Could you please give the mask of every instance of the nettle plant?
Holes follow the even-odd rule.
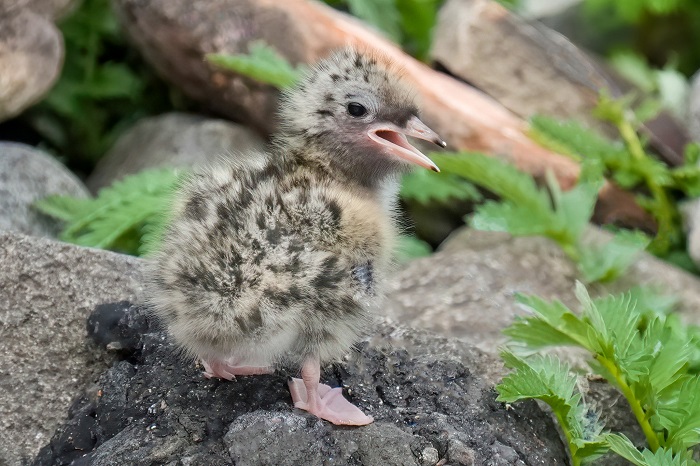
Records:
[[[519,295],[516,300],[530,311],[530,315],[517,321],[504,331],[510,340],[502,355],[506,366],[513,370],[496,388],[499,394],[498,400],[508,403],[529,399],[541,400],[550,406],[564,433],[574,465],[589,463],[610,450],[637,465],[695,465],[693,447],[700,442],[700,329],[684,325],[674,314],[667,314],[673,302],[646,289],[637,288],[627,293],[592,299],[583,285],[579,282],[575,291],[582,310],[576,314],[559,301],[546,301],[535,296]],[[587,403],[578,389],[578,377],[569,366],[553,356],[540,353],[545,348],[568,346],[582,348],[590,354],[589,369],[619,390],[625,398],[646,439],[648,447],[640,451],[624,434],[607,432],[595,407]]]

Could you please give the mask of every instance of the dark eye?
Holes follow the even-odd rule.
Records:
[[[350,102],[347,107],[348,108],[348,112],[351,116],[356,117],[360,117],[366,114],[367,113],[367,109],[362,105],[358,103],[354,102]]]

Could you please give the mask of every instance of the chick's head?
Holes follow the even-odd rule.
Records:
[[[363,54],[353,49],[344,49],[317,63],[299,84],[284,94],[280,111],[281,135],[277,142],[289,145],[311,157],[322,158],[325,164],[368,183],[405,170],[413,164],[437,171],[437,166],[407,140],[407,136],[426,140],[445,147],[443,140],[419,119],[415,93],[402,79],[400,70],[395,69],[381,57]]]

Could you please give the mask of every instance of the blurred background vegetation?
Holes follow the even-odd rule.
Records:
[[[193,109],[193,105],[176,90],[157,78],[122,34],[110,6],[110,0],[84,0],[74,12],[60,23],[66,44],[66,56],[62,77],[45,100],[23,115],[21,120],[0,125],[2,139],[19,140],[47,148],[80,174],[87,175],[119,134],[140,118],[172,110]],[[580,7],[551,26],[565,27],[570,39],[610,60],[615,67],[647,93],[663,92],[676,94],[668,97],[668,102],[678,102],[684,90],[682,80],[700,68],[700,2],[693,0],[583,0]],[[431,34],[442,0],[326,0],[331,6],[347,11],[373,25],[417,58],[425,60],[430,46]],[[536,2],[532,0],[500,0],[503,4],[517,12]]]
[[[108,0],[85,0],[59,25],[65,38],[66,56],[62,76],[47,98],[16,119],[0,124],[0,139],[20,141],[39,146],[52,153],[81,177],[86,177],[122,132],[143,117],[175,110],[206,112],[156,76],[121,32]],[[700,66],[700,2],[693,0],[560,0],[571,7],[555,17],[540,14],[545,24],[563,31],[574,42],[604,57],[613,68],[638,87],[641,94],[679,119],[684,118],[689,78]],[[434,248],[444,237],[446,232],[463,224],[463,217],[485,193],[488,198],[500,194],[487,189],[480,192],[465,180],[471,177],[454,174],[437,180],[424,173],[418,173],[406,180],[402,193],[405,206],[418,222],[416,232]],[[373,26],[417,58],[426,61],[441,0],[326,0],[332,7],[349,12]],[[676,210],[665,212],[663,204],[658,212],[667,215],[671,230],[665,244],[656,252],[691,270],[696,270],[685,253],[680,223]],[[501,0],[506,7],[527,17],[539,16],[535,13],[553,2],[533,0]],[[679,180],[661,200],[649,195],[649,210],[660,207],[652,202],[674,203],[694,193],[696,179],[688,190]],[[638,186],[646,175],[623,170],[601,159],[612,178],[630,180],[629,188]],[[575,135],[566,133],[547,136],[562,136],[558,149],[576,144]],[[430,251],[426,243],[413,243],[415,253]],[[633,121],[612,121],[618,128]],[[70,218],[68,212],[62,212],[64,221]],[[440,234],[429,230],[439,225]],[[651,172],[657,166],[649,162]],[[119,243],[136,244],[122,239]],[[136,245],[126,252],[136,252]],[[628,109],[617,109],[624,114]]]

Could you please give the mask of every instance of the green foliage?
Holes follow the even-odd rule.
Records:
[[[432,202],[438,202],[445,203],[452,200],[475,201],[481,201],[483,196],[473,184],[458,176],[450,174],[441,174],[426,170],[415,170],[403,176],[400,194],[403,199],[413,200],[425,204]]]
[[[618,388],[626,399],[648,442],[650,452],[633,453],[625,439],[619,436],[601,435],[602,427],[596,426],[595,435],[584,440],[607,444],[616,452],[629,459],[633,455],[638,464],[695,464],[662,461],[691,461],[691,448],[700,443],[700,375],[694,371],[699,346],[698,329],[684,325],[674,316],[649,308],[657,303],[667,310],[664,300],[647,290],[592,299],[580,282],[575,291],[581,306],[581,314],[574,313],[559,301],[546,301],[534,296],[518,295],[517,300],[532,312],[530,316],[519,319],[503,332],[510,337],[510,347],[524,354],[554,346],[576,346],[586,350],[593,356],[588,362],[593,371]],[[497,387],[505,402],[525,398],[537,398],[549,404],[567,433],[573,458],[577,456],[578,444],[574,442],[579,436],[575,423],[570,420],[571,413],[585,421],[586,409],[571,410],[580,400],[580,396],[572,395],[570,389],[573,384],[569,369],[549,358],[544,365],[542,356],[516,358],[506,351],[504,358],[507,365],[516,370]],[[531,388],[540,386],[543,380],[549,381],[548,387],[557,397]],[[534,364],[538,369],[537,374],[523,368]]]
[[[688,77],[700,67],[700,32],[697,27],[700,17],[700,3],[695,0],[627,0],[623,1],[603,0],[583,0],[584,14],[580,16],[580,29],[592,31],[592,35],[582,44],[595,48],[597,52],[607,56],[610,52],[629,51],[644,56],[657,66],[665,67],[670,63]]]
[[[355,16],[363,20],[380,31],[388,38],[400,45],[409,53],[422,60],[427,60],[432,38],[432,32],[437,19],[437,12],[444,0],[326,0],[327,3],[335,7],[345,9]]]
[[[514,370],[511,374],[505,377],[496,388],[499,394],[497,401],[511,403],[528,399],[538,399],[548,404],[557,418],[568,442],[573,464],[577,465],[590,462],[607,452],[608,447],[601,434],[603,427],[599,420],[599,414],[592,408],[585,404],[577,388],[577,377],[572,374],[568,365],[549,355],[535,355],[526,359],[518,356],[508,350],[501,354],[507,368]]]
[[[594,175],[587,179],[585,175],[576,187],[563,193],[557,183],[551,176],[547,179],[549,190],[538,187],[532,177],[501,161],[478,153],[462,153],[458,154],[432,154],[431,156],[446,176],[460,176],[496,194],[501,198],[500,202],[489,200],[478,206],[470,221],[471,227],[489,231],[504,231],[516,236],[542,235],[556,241],[570,257],[577,262],[586,282],[614,280],[631,264],[636,255],[648,245],[648,239],[639,232],[623,232],[615,234],[610,242],[604,245],[588,244],[584,241],[584,235],[590,220],[601,183],[600,177]]]
[[[250,50],[248,54],[229,55],[223,54],[209,54],[205,57],[207,61],[221,68],[233,71],[264,83],[272,85],[280,89],[291,87],[299,80],[303,72],[302,68],[293,66],[272,48],[261,41],[250,44]]]
[[[618,128],[623,141],[612,141],[573,121],[563,122],[541,116],[531,119],[531,132],[537,140],[556,149],[566,148],[565,152],[573,155],[579,160],[598,163],[604,167],[607,175],[623,188],[641,190],[637,200],[654,216],[658,224],[658,232],[651,245],[651,251],[665,258],[672,251],[684,248],[681,220],[675,200],[679,195],[692,196],[700,195],[700,167],[696,162],[699,148],[691,143],[686,150],[686,162],[681,167],[671,168],[653,157],[646,149],[637,131],[641,123],[638,111],[630,111],[630,98],[614,100],[603,93],[596,113],[599,117],[612,123]]]
[[[645,449],[640,452],[624,434],[607,434],[604,437],[611,450],[637,466],[695,466],[699,463],[691,459],[683,458],[681,454],[674,455],[671,450],[663,449],[659,449],[655,452]]]
[[[672,66],[672,64],[668,64],[662,69],[654,69],[649,66],[645,58],[639,54],[629,51],[617,51],[610,57],[609,62],[620,74],[638,87],[648,99],[652,98],[658,101],[658,107],[671,111],[675,117],[682,121],[686,116],[687,99],[689,92],[689,84],[686,77]]]
[[[429,244],[414,236],[401,235],[398,240],[398,244],[396,250],[396,258],[398,263],[404,263],[414,259],[427,256],[432,253],[432,249]]]
[[[51,196],[37,202],[35,208],[66,223],[60,238],[65,241],[79,245],[113,250],[126,253],[143,255],[150,252],[157,246],[159,238],[167,223],[167,214],[173,191],[181,176],[176,170],[168,169],[148,170],[129,176],[100,191],[95,199],[84,199],[65,196]]]
[[[91,169],[95,162],[111,145],[121,131],[141,117],[173,108],[166,88],[140,60],[134,51],[128,48],[111,9],[110,0],[84,0],[79,8],[66,20],[60,24],[65,42],[65,61],[60,79],[44,101],[32,109],[26,116],[32,125],[53,148],[66,157],[71,167],[86,171]]]

